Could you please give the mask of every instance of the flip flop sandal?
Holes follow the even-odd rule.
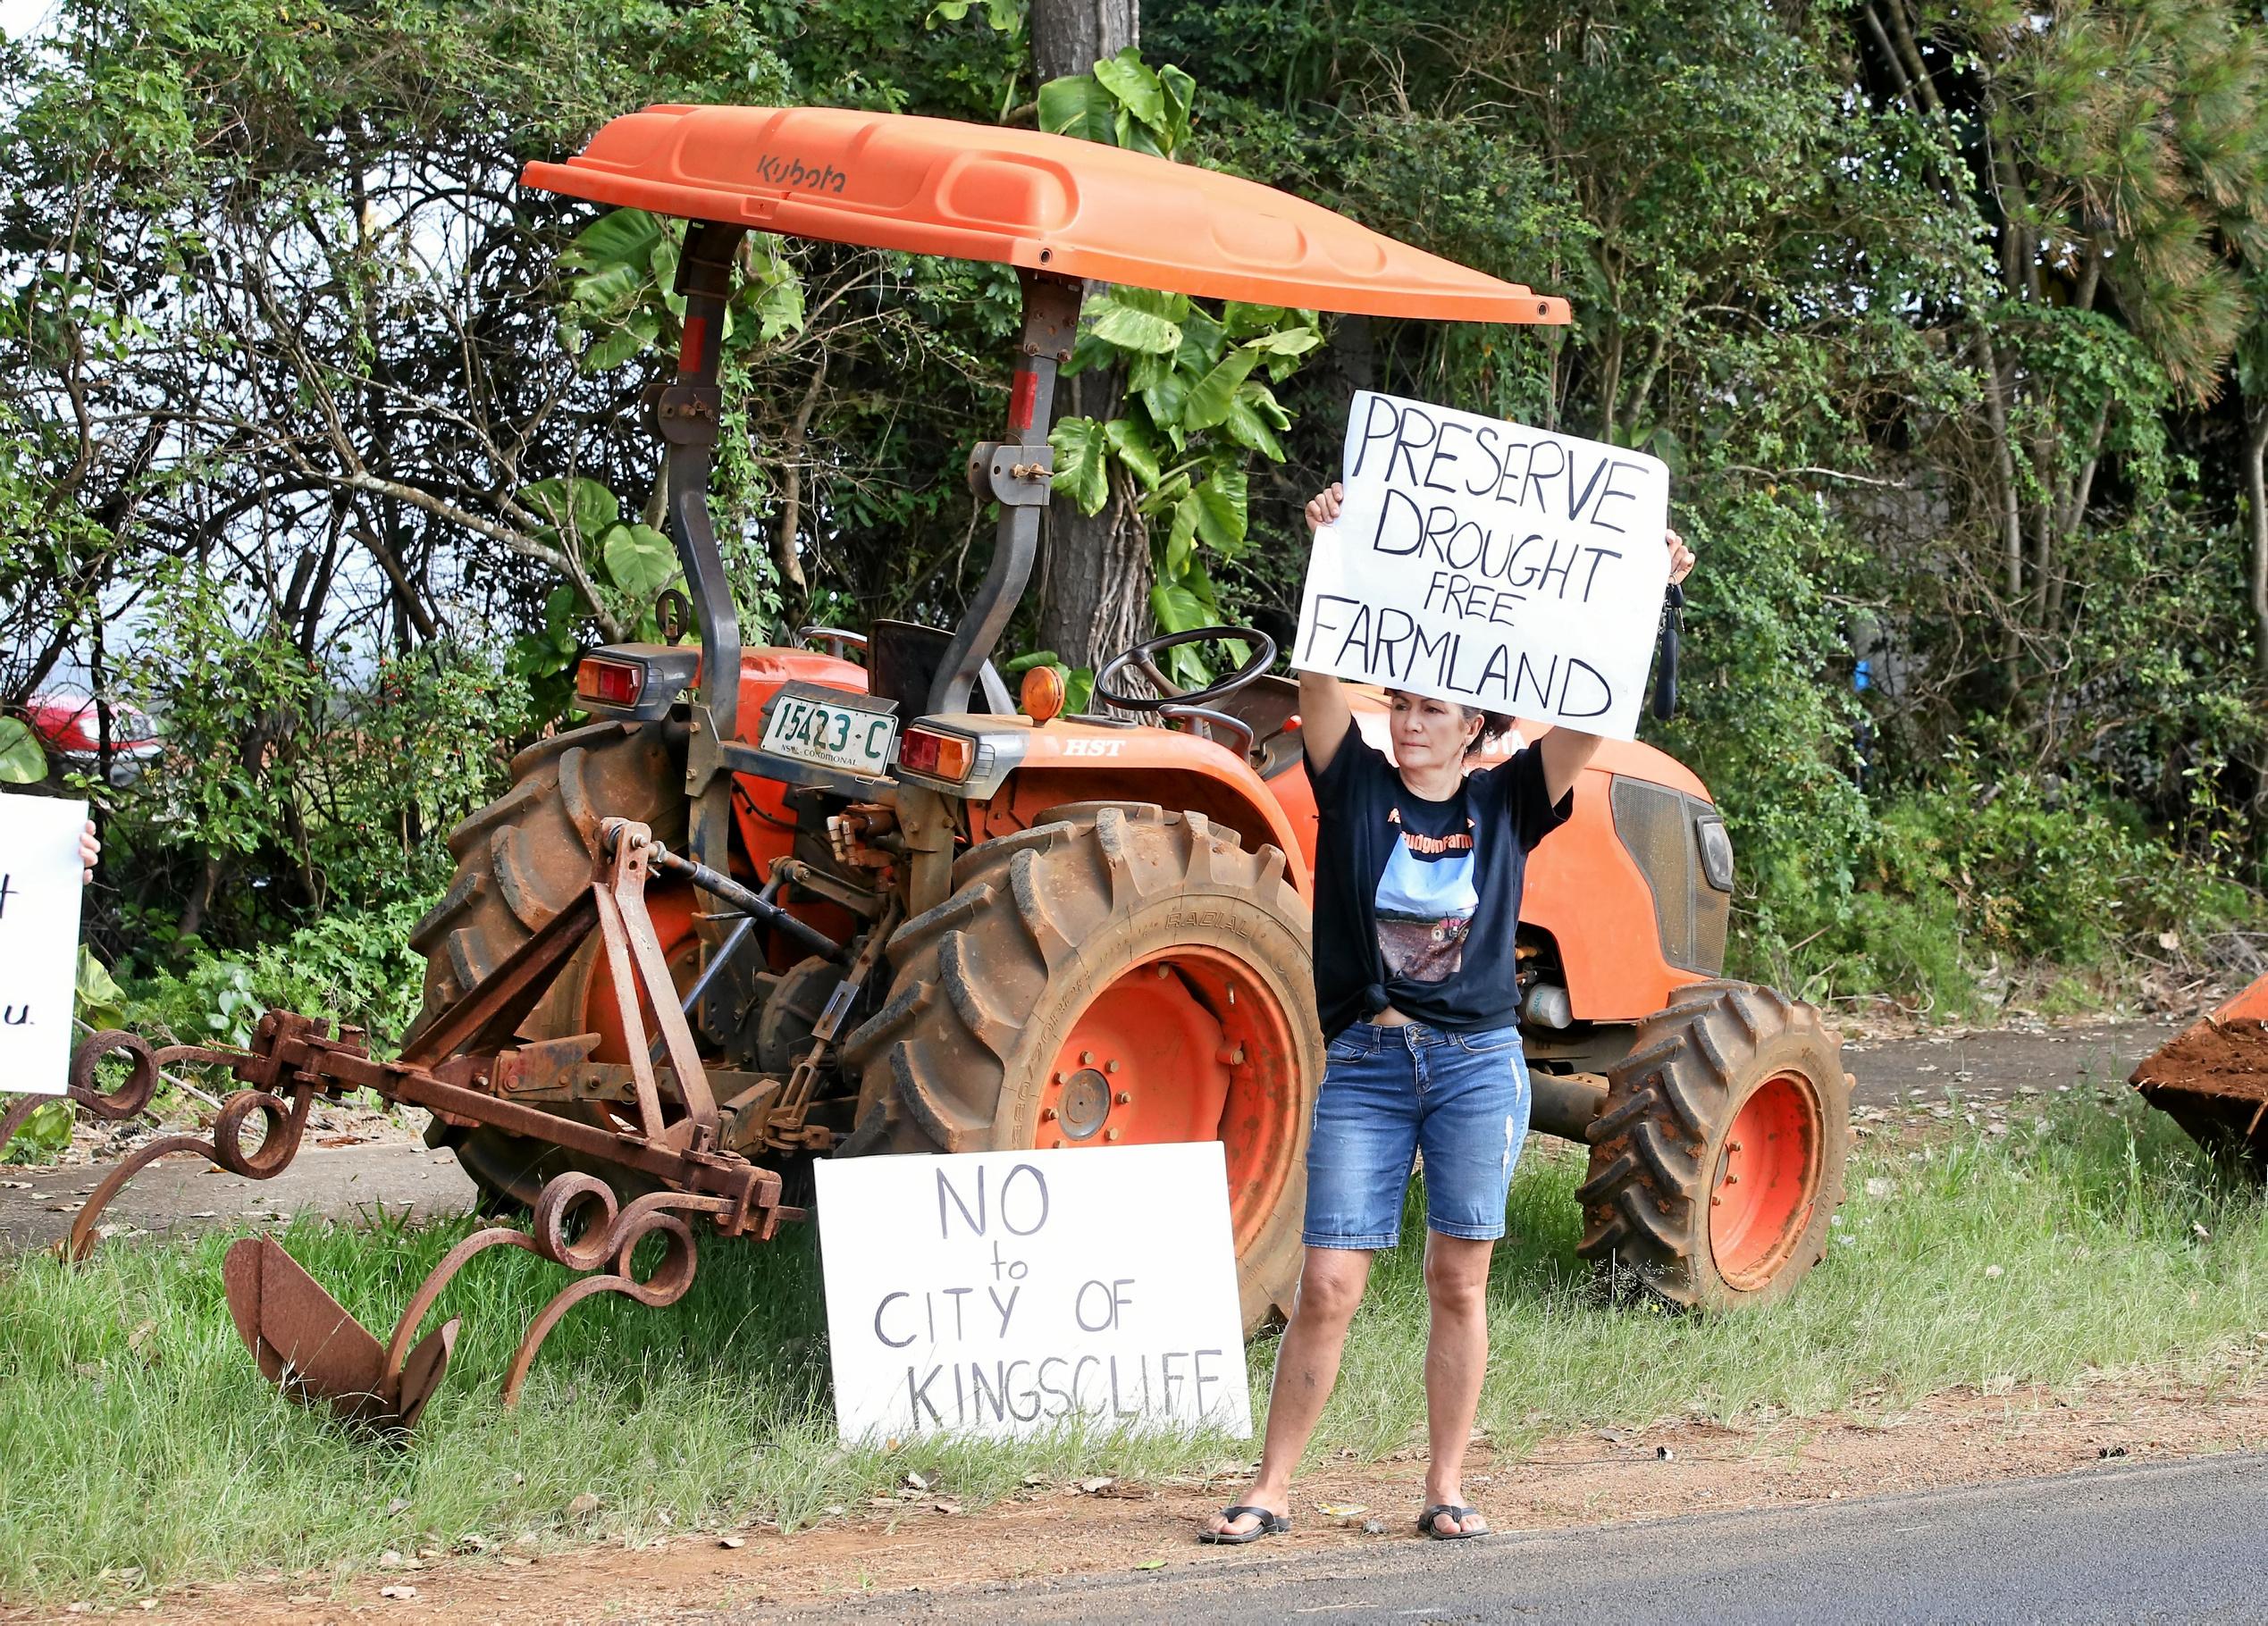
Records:
[[[1478,1516],[1479,1509],[1454,1504],[1437,1504],[1424,1508],[1417,1519],[1417,1530],[1432,1539],[1445,1540],[1472,1539],[1492,1533],[1491,1530],[1442,1531],[1434,1521],[1442,1515],[1449,1515],[1461,1527],[1469,1518]]]
[[[1249,1515],[1256,1517],[1260,1521],[1248,1530],[1201,1530],[1198,1534],[1199,1542],[1214,1545],[1244,1545],[1267,1536],[1288,1532],[1292,1526],[1289,1518],[1256,1505],[1240,1504],[1223,1508],[1222,1517],[1232,1525],[1238,1519]]]

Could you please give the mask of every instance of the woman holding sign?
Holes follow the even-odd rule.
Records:
[[[1377,1250],[1395,1247],[1414,1155],[1423,1151],[1428,1222],[1424,1270],[1432,1313],[1425,1372],[1431,1454],[1419,1530],[1437,1539],[1466,1539],[1487,1532],[1485,1518],[1464,1502],[1461,1471],[1486,1365],[1485,1289],[1493,1243],[1502,1235],[1510,1177],[1527,1129],[1531,1096],[1517,1028],[1520,999],[1513,950],[1526,853],[1571,815],[1574,788],[1600,739],[1560,726],[1492,767],[1472,767],[1474,756],[1510,727],[1510,720],[1454,702],[1390,691],[1392,761],[1357,733],[1339,679],[1305,671],[1300,676],[1305,755],[1320,812],[1314,938],[1317,1006],[1329,1048],[1310,1145],[1303,1276],[1279,1353],[1260,1470],[1239,1503],[1208,1519],[1201,1540],[1238,1545],[1289,1529],[1289,1479],[1334,1385],[1346,1337]],[[1306,505],[1312,530],[1337,519],[1344,491],[1336,484]],[[1694,556],[1671,531],[1669,581],[1683,581]]]

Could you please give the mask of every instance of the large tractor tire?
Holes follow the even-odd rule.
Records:
[[[412,930],[411,946],[428,958],[423,1020],[455,1000],[568,904],[590,884],[601,822],[613,816],[647,823],[664,843],[682,845],[688,820],[682,747],[671,743],[666,725],[606,722],[554,735],[519,752],[510,766],[513,785],[502,797],[462,822],[447,838],[458,867],[444,899]],[[426,1135],[430,1144],[450,1147],[482,1193],[483,1212],[504,1213],[528,1207],[545,1178],[584,1164],[559,1148],[485,1127],[465,1132],[435,1120]],[[584,1031],[583,994],[594,956],[588,946],[573,958],[522,1027],[528,1034],[551,1037]]]
[[[1306,1143],[1324,1060],[1313,1001],[1309,916],[1273,846],[1252,853],[1200,814],[1112,805],[1059,809],[1046,823],[973,849],[957,862],[948,901],[903,925],[888,944],[894,976],[883,1008],[847,1038],[844,1060],[861,1073],[861,1128],[853,1148],[880,1152],[1068,1148],[1220,1139],[1226,1153],[1241,1304],[1247,1332],[1290,1305],[1300,1266]]]
[[[1588,1178],[1577,1192],[1587,1222],[1578,1251],[1617,1283],[1632,1284],[1676,1306],[1714,1311],[1771,1303],[1788,1294],[1827,1251],[1833,1216],[1841,1204],[1849,1146],[1849,1081],[1841,1066],[1840,1045],[1813,1007],[1744,982],[1712,981],[1681,988],[1664,1010],[1642,1023],[1629,1053],[1609,1074],[1607,1103],[1585,1132],[1592,1147]]]

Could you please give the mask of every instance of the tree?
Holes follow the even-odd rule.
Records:
[[[1114,483],[1106,504],[1091,515],[1060,491],[1047,510],[1037,639],[1071,667],[1095,667],[1147,632],[1151,545],[1131,489],[1122,480]],[[1097,64],[1139,43],[1139,0],[1032,0],[1030,23],[1034,71],[1041,83],[1088,73]],[[1102,422],[1118,417],[1124,397],[1125,373],[1117,367],[1101,365],[1066,380],[1056,397],[1059,415]]]

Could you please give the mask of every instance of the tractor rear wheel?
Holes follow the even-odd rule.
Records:
[[[1825,1253],[1833,1216],[1841,1204],[1849,1144],[1849,1082],[1841,1066],[1840,1047],[1815,1008],[1749,984],[1716,980],[1679,989],[1665,1010],[1642,1022],[1630,1052],[1609,1073],[1607,1103],[1585,1132],[1592,1147],[1588,1178],[1577,1192],[1587,1222],[1578,1252],[1604,1272],[1678,1306],[1713,1310],[1765,1304],[1784,1297]]]
[[[1324,1059],[1313,1000],[1308,909],[1285,876],[1285,856],[1272,846],[1252,853],[1200,814],[1111,805],[1062,809],[1046,823],[973,849],[956,863],[949,900],[903,925],[888,944],[894,979],[883,1008],[846,1039],[844,1061],[861,1074],[861,1145],[876,1152],[1068,1148],[1220,1139],[1226,1152],[1241,1303],[1247,1331],[1289,1305],[1300,1270],[1306,1141]]]
[[[510,766],[513,785],[502,797],[462,822],[447,838],[458,868],[442,901],[412,930],[411,947],[428,957],[423,1019],[457,999],[588,887],[602,820],[615,816],[644,823],[667,844],[682,844],[688,819],[682,747],[671,742],[666,725],[606,722],[554,735],[520,751]],[[435,1120],[427,1133],[429,1144],[450,1147],[481,1191],[483,1211],[500,1214],[527,1207],[545,1178],[583,1164],[559,1148],[485,1127],[466,1132]],[[555,1036],[588,1031],[583,1018],[593,951],[586,946],[563,968],[555,985],[522,1026],[527,1033]],[[659,928],[668,931],[659,899],[649,899]],[[585,1169],[619,1178],[624,1169]]]

